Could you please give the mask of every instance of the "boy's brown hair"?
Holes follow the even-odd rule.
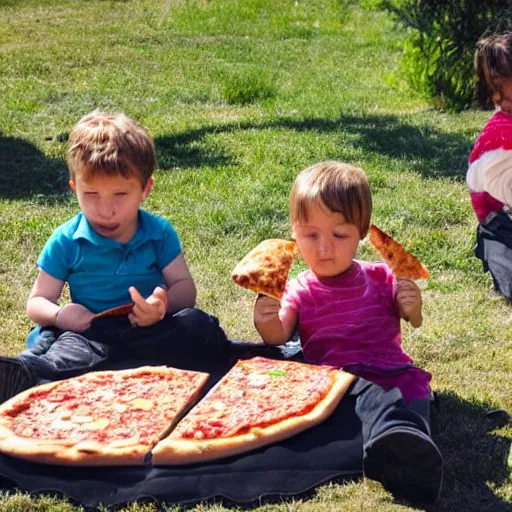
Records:
[[[506,34],[498,34],[483,38],[478,41],[475,53],[474,62],[477,79],[477,83],[476,94],[478,103],[483,107],[488,107],[501,102],[501,79],[512,78],[512,33]]]
[[[143,188],[152,175],[156,164],[156,157],[153,139],[146,128],[122,113],[110,114],[96,110],[82,117],[74,127],[70,136],[67,159],[71,179],[75,180],[78,175],[86,181],[94,175],[111,176],[121,175],[126,178],[135,177],[140,179]]]
[[[324,161],[316,164],[302,171],[296,178],[291,191],[289,203],[290,217],[292,225],[298,222],[308,222],[309,210],[312,205],[323,205],[333,212],[341,213],[347,223],[357,225],[361,239],[365,237],[369,228],[372,210],[372,198],[368,178],[362,169],[344,163],[333,161]]]

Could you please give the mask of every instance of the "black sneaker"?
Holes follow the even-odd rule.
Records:
[[[438,498],[441,490],[443,473],[443,461],[441,453],[430,437],[421,431],[410,427],[395,427],[371,440],[365,447],[365,455],[363,461],[363,469],[366,477],[381,482],[386,489],[397,498],[403,498],[413,503],[434,503]]]
[[[0,357],[0,404],[21,392],[34,386],[38,383],[37,375],[20,359],[9,357]]]

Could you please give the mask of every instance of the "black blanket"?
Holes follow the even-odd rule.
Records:
[[[283,498],[303,496],[309,493],[316,487],[328,481],[357,478],[362,474],[362,453],[361,424],[354,411],[355,397],[349,391],[331,417],[323,423],[288,440],[245,454],[220,460],[215,462],[175,467],[104,467],[84,468],[42,465],[13,458],[0,454],[0,489],[18,489],[34,493],[55,493],[65,495],[73,501],[87,507],[97,507],[101,505],[113,508],[131,501],[146,499],[173,504],[189,504],[202,501],[218,500],[241,506],[257,506],[265,502]],[[283,351],[263,349],[259,351],[252,345],[247,353],[245,345],[239,344],[237,356],[256,355],[283,358]],[[209,369],[212,375],[211,386],[228,370],[212,362]],[[127,362],[119,367],[140,366],[141,362]]]

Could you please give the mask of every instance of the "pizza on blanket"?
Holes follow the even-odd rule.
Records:
[[[232,273],[232,278],[234,282],[243,287],[251,290],[259,294],[270,296],[279,300],[283,295],[291,266],[298,253],[296,242],[282,239],[269,239],[263,241],[248,253],[236,266]]]
[[[156,465],[171,465],[203,462],[246,452],[290,437],[324,421],[331,414],[354,379],[352,375],[329,366],[319,366],[289,361],[279,361],[257,357],[247,360],[240,360],[183,419],[169,435],[158,443],[152,451],[152,462]]]
[[[242,453],[288,438],[325,420],[332,412],[355,377],[331,366],[315,366],[302,363],[257,357],[249,360],[240,360],[196,406],[191,409],[208,377],[206,373],[151,366],[130,370],[94,372],[62,381],[50,382],[23,392],[0,405],[0,452],[39,463],[80,466],[125,465],[141,465],[147,463],[152,454],[152,464],[171,465],[202,462]]]
[[[388,265],[393,273],[397,278],[412,279],[417,279],[428,278],[430,274],[418,258],[409,253],[405,248],[376,226],[372,224],[369,230],[370,241],[374,247]]]
[[[0,405],[0,452],[32,461],[53,464],[89,466],[100,465],[135,465],[144,464],[146,455],[162,436],[166,435],[196,399],[209,376],[205,373],[162,367],[148,366],[130,370],[94,372],[66,380],[46,383],[23,392]]]

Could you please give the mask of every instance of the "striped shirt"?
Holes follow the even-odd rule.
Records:
[[[299,321],[299,332],[303,353],[306,361],[315,364],[329,364],[340,368],[352,364],[364,364],[371,367],[388,370],[411,365],[413,361],[402,349],[400,319],[395,301],[396,281],[388,266],[381,262],[354,261],[350,269],[339,276],[319,279],[311,270],[307,270],[288,282],[281,304],[281,314],[285,314],[289,307],[297,313]]]
[[[469,164],[466,179],[469,188],[473,208],[480,223],[485,223],[490,213],[504,209],[509,209],[512,205],[512,115],[498,110],[490,119],[479,136],[469,157]]]

